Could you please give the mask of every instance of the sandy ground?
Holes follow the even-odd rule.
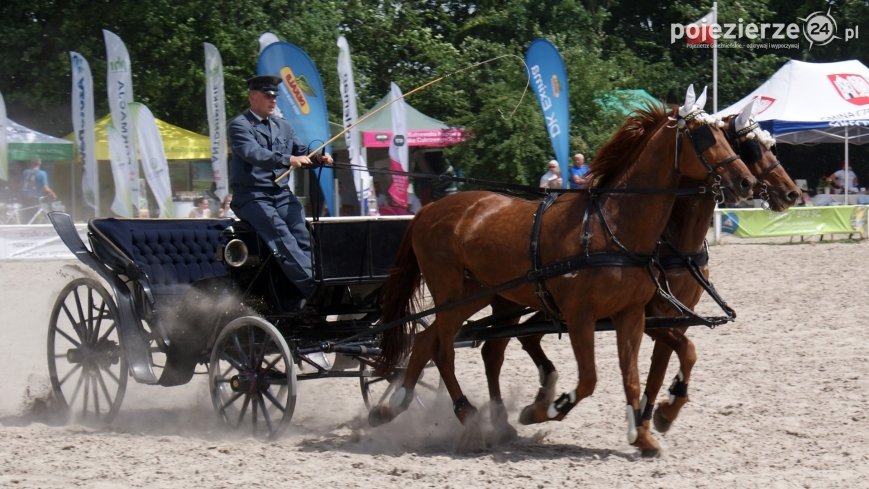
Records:
[[[595,394],[575,408],[563,422],[534,426],[517,426],[519,438],[472,454],[454,450],[461,430],[444,395],[414,406],[392,423],[375,429],[366,427],[364,406],[355,379],[302,382],[291,429],[278,441],[263,442],[226,433],[213,413],[202,375],[183,387],[163,388],[130,383],[121,413],[110,427],[56,426],[44,423],[37,409],[49,389],[45,353],[48,313],[58,291],[70,278],[62,262],[0,262],[0,371],[4,372],[0,419],[0,486],[25,488],[236,487],[243,483],[257,487],[604,487],[721,488],[869,487],[869,330],[866,313],[869,296],[869,241],[807,244],[726,244],[711,248],[714,284],[739,315],[738,322],[711,330],[697,326],[690,331],[700,356],[690,386],[691,401],[668,434],[656,436],[663,449],[660,459],[641,459],[625,439],[624,406],[613,333],[598,333],[596,345],[599,382]],[[510,417],[515,426],[519,408],[532,398],[537,388],[536,372],[519,347],[511,343],[503,376]],[[459,376],[468,397],[481,408],[487,399],[479,350],[465,348],[456,353]],[[545,345],[560,367],[559,391],[572,386],[577,375],[568,340],[549,337]],[[645,341],[641,355],[642,375],[647,370],[651,341]],[[700,311],[718,314],[705,300]]]

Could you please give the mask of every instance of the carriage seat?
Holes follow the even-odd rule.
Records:
[[[226,242],[222,232],[233,223],[234,219],[132,219],[99,218],[90,220],[88,225],[91,236],[91,243],[95,254],[112,270],[141,283],[145,288],[149,288],[158,304],[164,299],[174,298],[180,299],[192,283],[198,280],[227,275],[227,270],[218,256],[218,249]]]

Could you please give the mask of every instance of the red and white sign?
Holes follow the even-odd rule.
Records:
[[[847,73],[842,73],[838,74],[829,74],[827,77],[844,100],[858,106],[869,104],[869,81],[863,76],[859,74]]]

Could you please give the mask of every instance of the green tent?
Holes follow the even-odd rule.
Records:
[[[661,105],[663,103],[654,97],[646,91],[642,89],[624,89],[608,92],[595,100],[606,112],[617,113],[623,115],[627,115],[637,108],[643,107],[647,104]]]
[[[72,160],[74,151],[73,144],[69,141],[44,134],[21,125],[10,119],[6,120],[8,160],[29,160],[40,159],[46,161],[59,161]]]

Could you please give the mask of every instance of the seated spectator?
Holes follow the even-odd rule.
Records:
[[[204,197],[200,197],[194,200],[194,208],[190,212],[188,216],[190,218],[211,218],[211,212],[209,208],[207,199]]]

